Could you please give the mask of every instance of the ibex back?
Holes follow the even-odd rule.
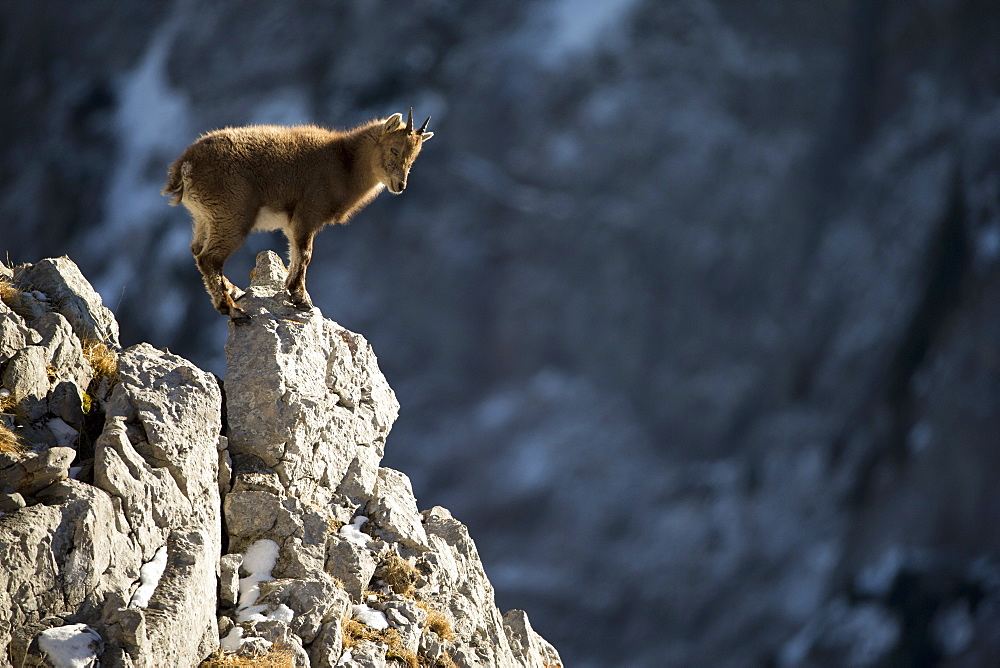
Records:
[[[411,109],[405,126],[401,114],[374,121],[344,133],[311,126],[254,126],[222,129],[203,135],[171,164],[163,194],[173,197],[171,205],[183,204],[192,214],[194,232],[191,249],[216,309],[240,323],[250,318],[235,302],[243,293],[221,273],[226,260],[240,247],[251,232],[281,229],[289,241],[290,268],[286,284],[292,303],[307,310],[312,304],[305,287],[306,271],[311,259],[314,235],[327,224],[347,223],[351,216],[372,201],[385,186],[395,195],[405,190],[408,173],[423,144],[434,133],[425,131],[430,118],[414,131]]]

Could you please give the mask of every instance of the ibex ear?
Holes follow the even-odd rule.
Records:
[[[428,140],[434,136],[434,132],[425,132],[419,135],[421,138],[422,142],[424,142]]]
[[[385,134],[399,129],[399,127],[402,122],[402,117],[400,113],[394,114],[385,121],[382,127],[382,133]]]

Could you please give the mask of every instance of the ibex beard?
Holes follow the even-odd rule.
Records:
[[[288,240],[290,265],[286,285],[291,302],[303,310],[313,307],[305,285],[306,271],[312,257],[314,236],[327,224],[344,224],[384,189],[398,195],[405,189],[409,172],[425,141],[434,135],[426,130],[430,117],[415,131],[411,108],[406,124],[398,113],[386,119],[377,119],[349,131],[330,130],[314,126],[253,126],[221,129],[203,135],[170,165],[163,194],[172,197],[171,205],[183,204],[191,214],[193,225],[192,252],[215,308],[238,323],[249,321],[249,315],[235,303],[243,293],[223,275],[223,265],[253,231],[282,230]]]

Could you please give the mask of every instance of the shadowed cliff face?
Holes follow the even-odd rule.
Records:
[[[407,109],[433,116],[437,140],[423,153],[403,197],[378,199],[349,226],[320,233],[308,282],[324,313],[370,338],[403,407],[386,461],[409,472],[419,497],[447,505],[471,524],[504,605],[531,608],[533,624],[575,665],[615,661],[842,660],[864,640],[843,630],[876,618],[883,655],[906,658],[976,651],[980,639],[921,647],[907,641],[960,603],[921,584],[928,619],[916,622],[882,599],[855,610],[858,575],[892,555],[937,550],[960,581],[976,559],[996,552],[996,537],[980,531],[1000,514],[995,496],[998,368],[1000,67],[993,49],[1000,10],[980,1],[760,3],[542,0],[494,7],[477,3],[422,3],[402,12],[374,2],[331,7],[302,2],[274,4],[251,11],[207,3],[179,2],[110,13],[84,7],[4,7],[2,76],[17,103],[3,108],[0,196],[7,219],[2,249],[21,261],[70,251],[120,317],[123,343],[152,340],[222,374],[226,322],[213,312],[189,255],[189,225],[158,196],[166,166],[196,135],[215,127],[259,122],[349,124]],[[284,239],[260,235],[226,272],[240,284],[255,250],[284,247]],[[916,561],[901,559],[899,573],[926,573]],[[602,582],[582,607],[576,592]],[[984,623],[971,603],[968,630]]]

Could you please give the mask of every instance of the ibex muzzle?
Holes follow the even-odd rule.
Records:
[[[249,317],[235,302],[243,293],[223,275],[223,265],[253,231],[283,230],[289,242],[290,267],[286,284],[292,303],[303,309],[313,306],[305,287],[306,270],[311,260],[314,235],[327,224],[343,224],[381,193],[383,185],[396,195],[405,189],[409,172],[424,143],[435,134],[426,130],[430,118],[414,131],[411,108],[405,126],[399,113],[341,133],[314,126],[250,126],[213,131],[197,139],[170,167],[163,194],[172,196],[171,205],[183,204],[192,214],[194,232],[191,249],[216,309],[240,323]]]

